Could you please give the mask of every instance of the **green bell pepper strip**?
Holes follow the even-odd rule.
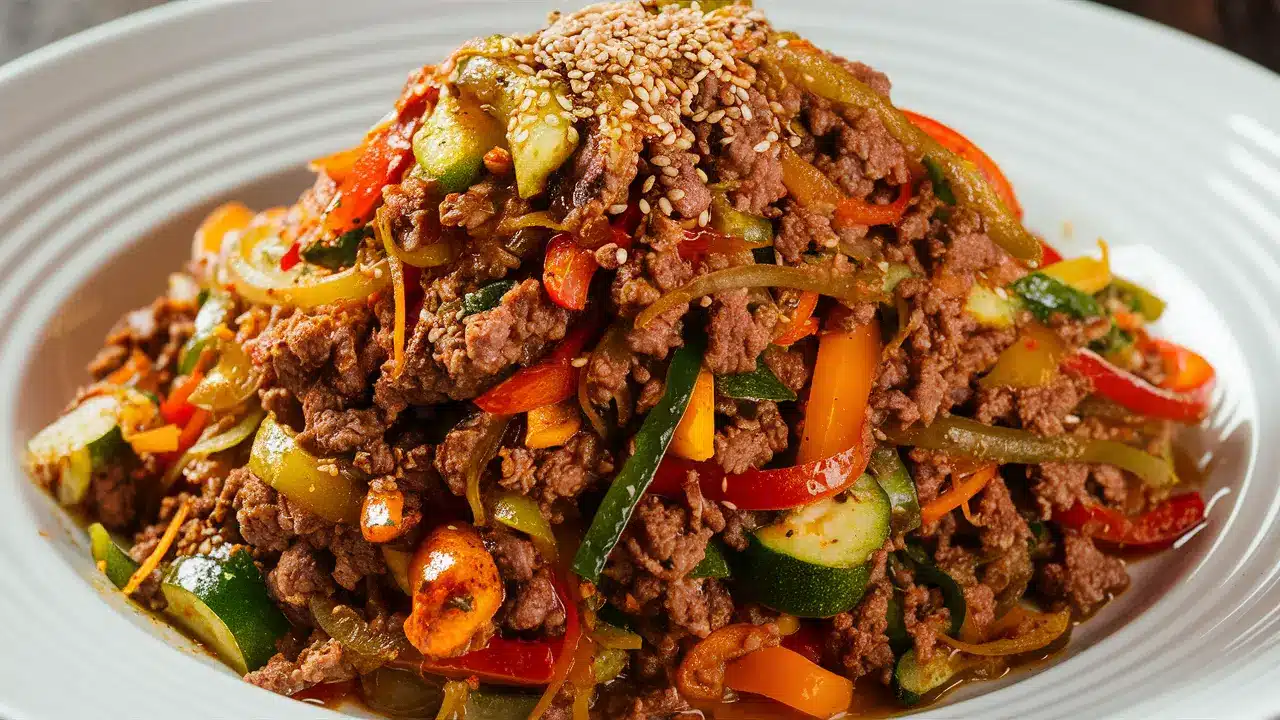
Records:
[[[466,719],[471,720],[523,720],[529,717],[539,700],[539,695],[530,693],[506,692],[493,691],[483,687],[470,693],[466,705]]]
[[[1016,281],[1008,287],[1023,301],[1026,308],[1042,322],[1047,322],[1055,312],[1062,312],[1076,319],[1081,319],[1100,316],[1103,312],[1101,306],[1093,297],[1043,273],[1031,273]]]
[[[626,650],[637,650],[641,648],[644,640],[636,633],[597,619],[596,625],[591,632],[592,639],[603,648]]]
[[[658,403],[648,414],[633,441],[635,449],[613,481],[593,519],[574,558],[573,571],[588,580],[596,583],[611,551],[618,541],[634,510],[650,485],[689,402],[702,362],[703,348],[689,343],[674,352],[668,368],[664,394]]]
[[[943,596],[943,601],[949,612],[950,618],[949,636],[959,636],[966,617],[967,605],[963,590],[959,583],[947,573],[936,566],[919,545],[909,544],[905,550],[899,553],[899,560],[912,570],[915,581],[919,584],[937,587]]]
[[[503,280],[490,283],[464,296],[462,300],[463,317],[469,316],[495,308],[500,304],[502,297],[517,284],[512,280]]]
[[[914,124],[886,98],[853,76],[848,70],[815,51],[804,49],[807,44],[784,35],[774,38],[761,48],[766,64],[776,68],[792,82],[832,101],[856,106],[874,112],[891,135],[902,144],[910,155],[936,164],[941,179],[946,181],[959,206],[970,208],[983,215],[991,239],[1015,257],[1038,265],[1041,260],[1041,246],[1036,237],[1026,230],[1016,216],[1006,207],[975,166],[947,149]]]
[[[723,191],[713,191],[712,195],[710,224],[713,229],[725,235],[740,238],[756,249],[773,245],[773,227],[771,221],[766,218],[741,212],[734,208]]]
[[[1129,305],[1149,322],[1156,322],[1162,315],[1166,306],[1166,302],[1158,296],[1142,286],[1118,276],[1113,275],[1111,285],[1112,289],[1126,299]]]
[[[372,231],[368,225],[345,232],[328,242],[322,240],[312,243],[300,251],[301,258],[311,264],[337,271],[355,264],[358,251],[366,238],[371,237]]]
[[[231,321],[231,315],[234,310],[235,302],[230,294],[220,291],[210,291],[207,299],[201,306],[195,317],[193,334],[184,345],[179,355],[178,374],[188,375],[195,370],[203,351],[212,339],[217,328]]]
[[[1038,464],[1048,462],[1078,462],[1115,465],[1140,477],[1150,486],[1161,487],[1169,484],[1171,469],[1164,460],[1134,447],[1110,440],[1089,439],[1072,435],[1045,437],[1023,430],[989,426],[968,418],[952,416],[938,419],[928,427],[885,432],[895,445],[917,447],[949,454],[1006,464]]]
[[[492,511],[495,521],[529,536],[535,547],[547,560],[554,562],[558,556],[556,539],[549,523],[541,511],[537,502],[527,496],[508,492],[500,495],[495,502]]]
[[[715,380],[716,389],[721,394],[732,398],[756,401],[769,400],[778,402],[796,400],[796,394],[779,380],[775,374],[767,367],[762,358],[757,358],[757,367],[755,371],[747,373],[717,376]]]
[[[731,572],[723,552],[717,543],[713,542],[706,545],[704,557],[690,572],[688,578],[725,578],[730,576]]]
[[[604,648],[597,651],[592,664],[592,675],[597,684],[606,683],[614,679],[624,671],[628,663],[630,656],[626,650],[608,648]]]
[[[870,473],[889,497],[891,508],[891,527],[896,532],[908,532],[921,526],[921,511],[914,482],[895,448],[879,447],[872,453],[869,465]]]
[[[945,204],[954,206],[958,202],[945,175],[941,165],[929,157],[925,157],[922,161],[933,188],[934,195]]]

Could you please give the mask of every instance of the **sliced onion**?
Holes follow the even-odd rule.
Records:
[[[337,273],[324,275],[316,274],[316,267],[302,262],[289,271],[279,270],[279,259],[289,247],[274,225],[262,224],[251,228],[238,237],[229,237],[226,261],[226,279],[238,295],[253,303],[311,308],[341,302],[361,301],[386,287],[391,280],[386,259],[365,267],[357,265]]]
[[[410,671],[383,667],[361,676],[360,681],[362,698],[369,708],[380,714],[395,718],[434,718],[443,703],[443,680],[433,682],[436,678],[426,678]]]
[[[213,411],[225,411],[239,406],[252,397],[257,390],[261,377],[239,343],[214,336],[213,345],[218,354],[218,361],[206,374],[190,395],[189,400],[194,406]]]
[[[203,436],[168,468],[160,484],[162,492],[166,491],[189,464],[195,460],[235,447],[250,437],[255,433],[265,416],[265,412],[260,408],[255,408],[235,425],[223,432],[207,437]]]
[[[568,230],[563,224],[557,221],[546,211],[536,211],[516,217],[505,217],[499,225],[498,235],[508,235],[513,234],[518,230],[531,227],[540,227],[559,232]]]
[[[407,645],[405,636],[375,630],[350,606],[337,604],[333,600],[314,595],[310,597],[309,606],[317,625],[327,634],[338,641],[352,658],[352,664],[362,672],[370,672],[395,659]]]

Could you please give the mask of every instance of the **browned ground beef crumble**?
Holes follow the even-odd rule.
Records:
[[[441,196],[433,182],[410,176],[383,191],[392,236],[407,251],[446,236],[462,248],[457,260],[420,274],[421,311],[408,329],[403,373],[393,374],[391,293],[361,303],[302,310],[242,306],[232,326],[261,375],[261,405],[297,430],[299,444],[318,456],[343,456],[367,473],[371,487],[403,491],[408,530],[394,545],[405,550],[458,508],[486,418],[466,402],[547,355],[586,314],[554,304],[540,281],[542,249],[552,233],[538,227],[504,234],[502,220],[545,209],[595,246],[610,238],[611,207],[643,198],[647,209],[628,252],[604,243],[590,312],[624,321],[614,352],[589,354],[583,391],[614,427],[603,438],[588,424],[557,448],[526,448],[520,419],[510,428],[482,477],[483,492],[509,491],[535,499],[551,523],[580,525],[629,452],[628,438],[661,395],[668,356],[692,327],[706,332],[706,366],[716,374],[751,372],[759,359],[802,399],[791,404],[716,397],[715,461],[728,473],[790,463],[817,344],[812,337],[787,348],[770,345],[795,298],[733,289],[666,313],[641,330],[625,322],[664,294],[703,274],[745,261],[739,257],[686,258],[676,248],[711,204],[710,184],[727,187],[734,208],[773,220],[777,259],[789,266],[817,262],[852,270],[854,261],[833,249],[853,244],[916,273],[896,287],[901,335],[884,352],[871,392],[870,411],[874,427],[926,425],[953,412],[1046,435],[1104,436],[1110,430],[1074,414],[1091,387],[1068,375],[1041,389],[981,388],[975,382],[1015,338],[1016,329],[984,329],[963,308],[976,278],[1004,285],[1027,271],[988,237],[981,217],[967,209],[943,213],[928,181],[919,182],[906,216],[895,228],[833,227],[830,215],[801,207],[782,184],[781,145],[785,141],[851,197],[888,202],[903,184],[918,182],[905,150],[872,112],[836,105],[790,84],[779,90],[747,66],[745,88],[708,74],[692,102],[680,145],[664,144],[661,136],[610,138],[593,122],[583,123],[579,150],[551,180],[547,195],[524,201],[515,192],[509,157],[487,159],[483,177],[466,191]],[[351,526],[325,521],[279,494],[246,467],[247,447],[192,464],[156,508],[144,503],[137,488],[156,467],[113,467],[92,479],[92,513],[109,527],[132,532],[134,559],[148,556],[182,501],[195,501],[173,550],[179,555],[206,552],[222,544],[245,544],[263,570],[269,591],[295,627],[270,663],[245,679],[285,695],[358,676],[341,645],[316,628],[308,606],[311,596],[338,597],[384,627],[403,622],[409,601],[394,585],[380,550]],[[687,577],[714,538],[737,550],[771,514],[745,512],[703,497],[693,477],[682,499],[644,497],[608,563],[599,589],[646,640],[622,678],[602,688],[592,717],[664,718],[690,707],[673,686],[674,669],[690,645],[730,622],[770,623],[777,614],[736,598],[724,580]],[[1073,531],[1055,533],[1054,547],[1032,560],[1027,519],[1048,519],[1083,498],[1123,509],[1141,493],[1131,476],[1111,466],[1047,464],[1007,468],[972,501],[972,521],[953,513],[915,533],[963,588],[971,623],[989,623],[1003,594],[1028,585],[1043,604],[1088,612],[1127,586],[1124,564]],[[874,556],[868,589],[859,606],[822,623],[824,665],[862,683],[888,683],[895,658],[886,634],[888,602],[896,587],[903,599],[906,629],[921,660],[932,657],[949,616],[938,591],[885,561],[906,539],[898,533]],[[493,629],[525,638],[558,637],[566,627],[549,563],[525,537],[491,526],[482,533],[508,592]],[[169,296],[125,315],[89,368],[101,380],[137,350],[154,360],[157,387],[175,376],[176,350],[192,334],[193,299]],[[921,504],[933,500],[958,468],[947,456],[916,449],[906,455]],[[457,302],[467,293],[499,278],[516,282],[495,308],[462,317]],[[759,14],[739,8],[727,12],[741,52],[761,42],[768,27]],[[834,58],[880,93],[890,94],[889,79],[865,65]],[[1056,330],[1075,347],[1099,336],[1100,328],[1058,321]],[[336,186],[322,174],[301,205],[324,208]],[[153,577],[136,595],[154,608],[163,604]],[[850,306],[852,322],[872,320],[876,305]],[[707,117],[735,107],[722,122]],[[554,716],[567,716],[567,694]]]

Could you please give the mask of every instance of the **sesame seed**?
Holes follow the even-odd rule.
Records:
[[[708,307],[712,304],[712,300],[709,296],[705,296],[700,299],[699,303],[703,308]]]
[[[655,126],[664,121],[659,115],[655,114],[651,114],[648,119],[650,123],[654,124]]]
[[[701,122],[708,117],[708,111],[703,110],[689,118],[693,122]]]
[[[711,124],[719,123],[725,116],[725,110],[716,110],[707,115],[706,121]]]
[[[549,92],[544,91],[540,95],[538,101],[540,107],[544,107],[548,105],[551,101],[551,96]]]
[[[667,133],[662,139],[662,144],[670,146],[674,145],[677,139],[677,134],[673,131]]]
[[[681,200],[686,196],[686,192],[682,189],[676,188],[670,191],[667,196],[672,202],[677,202]]]
[[[625,212],[628,206],[624,203],[622,204],[617,204],[611,205],[608,209],[608,213],[612,215],[616,215]]]
[[[649,175],[644,182],[642,188],[642,193],[647,193],[652,190],[656,180],[656,176],[652,175]]]
[[[670,166],[666,166],[662,168],[662,174],[668,177],[679,177],[679,171],[677,168]]]
[[[771,130],[766,136],[766,138],[770,143],[775,142],[779,139],[777,132]]]
[[[581,368],[587,365],[588,361],[588,357],[575,357],[571,362],[571,366],[575,368]]]
[[[708,177],[705,172],[700,168],[695,168],[696,174],[700,180],[704,183],[709,182]]]
[[[771,146],[770,140],[764,140],[759,143],[752,148],[757,153],[762,153],[767,151]]]
[[[732,143],[736,139],[735,136],[728,135],[720,139],[720,145],[728,145]]]
[[[560,116],[553,114],[549,114],[544,117],[545,124],[552,126],[555,126],[559,124]]]
[[[641,198],[638,202],[638,206],[642,214],[646,215],[650,214],[651,210],[651,206],[646,199]]]
[[[802,140],[799,136],[794,135],[789,138],[788,143],[792,148],[796,148],[801,144]]]
[[[743,119],[748,121],[752,120],[753,116],[752,112],[749,106],[745,105],[741,107],[741,114]]]
[[[705,227],[709,223],[710,217],[710,209],[705,209],[700,214],[698,218],[698,225],[701,227]]]
[[[525,97],[519,107],[519,111],[522,112],[528,111],[532,105],[534,97]]]
[[[615,254],[615,256],[619,265],[626,263],[628,257],[628,253],[626,249],[622,248],[618,248]]]
[[[673,211],[673,208],[670,200],[666,196],[659,198],[658,203],[660,208],[665,215],[671,215]]]
[[[660,167],[665,167],[669,165],[671,161],[669,157],[660,155],[651,158],[650,162],[654,165]]]

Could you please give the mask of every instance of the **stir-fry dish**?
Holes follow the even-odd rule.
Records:
[[[888,712],[933,701],[961,682],[993,678],[1064,647],[1072,627],[1127,587],[1126,557],[1167,547],[1205,522],[1202,495],[1179,485],[1174,433],[1207,417],[1215,370],[1197,353],[1147,334],[1165,302],[1112,272],[1107,251],[1066,260],[1024,227],[1015,191],[989,156],[947,125],[893,105],[886,76],[774,28],[750,5],[610,2],[552,18],[535,34],[481,38],[411,75],[392,111],[353,148],[313,161],[316,181],[292,206],[255,211],[234,203],[217,208],[196,232],[190,264],[151,305],[124,315],[89,366],[94,381],[27,448],[31,474],[62,503],[87,515],[94,561],[121,593],[198,639],[248,682],[288,697],[347,696],[386,716],[420,718],[824,718]]]

